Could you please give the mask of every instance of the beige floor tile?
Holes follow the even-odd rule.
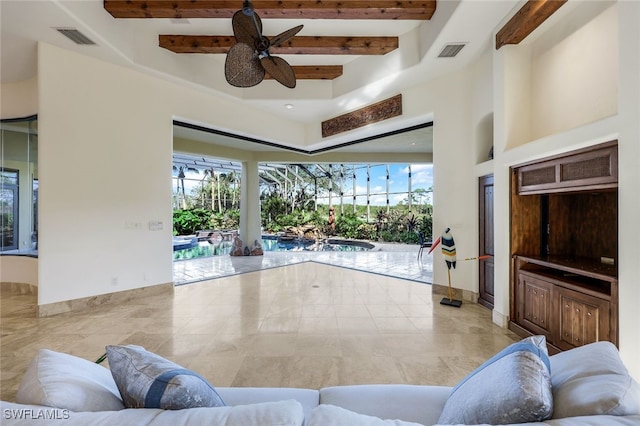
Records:
[[[202,374],[216,386],[289,386],[309,388],[358,383],[406,383],[452,385],[492,355],[518,339],[513,333],[492,323],[490,311],[478,305],[465,302],[459,309],[440,305],[441,295],[432,296],[430,285],[313,262],[306,262],[176,287],[171,295],[156,296],[44,318],[35,318],[37,296],[16,294],[3,290],[0,296],[0,391],[3,400],[14,400],[21,378],[30,361],[40,348],[46,348],[94,360],[103,353],[106,344],[136,344]]]

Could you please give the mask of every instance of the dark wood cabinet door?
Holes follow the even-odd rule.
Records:
[[[559,318],[556,331],[558,335],[554,339],[556,346],[564,350],[603,340],[610,340],[609,331],[609,309],[610,305],[608,301],[568,289],[558,288]]]
[[[518,311],[518,322],[523,326],[535,334],[545,335],[548,340],[552,341],[552,330],[551,323],[553,315],[552,300],[553,284],[547,281],[525,273],[521,273],[519,277],[518,296],[517,294],[519,304]]]
[[[493,174],[479,178],[479,229],[480,233],[479,238],[480,244],[479,251],[479,255],[491,255],[492,257],[479,261],[479,298],[478,302],[489,309],[493,309],[494,305],[494,261],[493,257],[494,253],[494,183]]]

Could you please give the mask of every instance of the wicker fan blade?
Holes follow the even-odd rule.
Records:
[[[260,63],[269,74],[276,80],[288,88],[294,88],[296,85],[296,79],[295,74],[291,66],[283,59],[279,57],[265,56],[260,59]]]
[[[286,42],[295,36],[303,27],[303,25],[299,25],[284,32],[274,37],[270,41],[270,46],[278,46]]]
[[[260,18],[255,12],[250,16],[244,14],[242,10],[238,10],[233,16],[232,21],[233,32],[237,42],[245,43],[252,46],[262,37],[262,24]]]
[[[253,47],[245,43],[238,42],[231,47],[226,57],[225,64],[225,76],[228,83],[237,87],[251,87],[256,85],[264,79],[265,71],[258,58]]]

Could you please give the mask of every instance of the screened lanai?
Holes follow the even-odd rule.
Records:
[[[292,211],[299,209],[317,211],[319,205],[333,206],[339,214],[359,212],[357,206],[366,206],[363,217],[367,222],[373,218],[372,209],[379,211],[382,205],[387,214],[392,205],[403,204],[410,211],[423,209],[432,203],[431,165],[395,165],[395,169],[402,168],[404,177],[392,176],[392,164],[368,164],[258,163],[261,194],[277,194],[288,203]],[[221,211],[227,207],[235,208],[241,188],[240,178],[242,169],[240,162],[176,153],[173,157],[173,209],[184,209],[198,207]],[[416,181],[413,171],[416,167],[421,175]],[[371,181],[375,175],[376,181]]]
[[[432,191],[431,164],[370,164],[258,163],[263,257],[245,256],[233,259],[220,255],[229,253],[232,238],[238,235],[242,182],[242,163],[195,155],[175,153],[173,157],[173,198],[175,234],[186,236],[190,241],[196,236],[200,238],[195,248],[185,249],[185,255],[174,249],[174,281],[179,284],[265,268],[312,260],[430,283],[432,273],[430,257],[417,258],[420,243],[431,237]],[[312,237],[300,237],[298,242],[291,243],[291,236],[311,230],[315,232]],[[202,221],[194,228],[179,228],[181,220],[189,225],[198,220],[197,214],[202,214]],[[334,214],[335,224],[331,224],[330,216]]]

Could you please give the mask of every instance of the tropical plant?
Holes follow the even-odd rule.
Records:
[[[211,218],[211,213],[209,210],[201,209],[192,209],[188,210],[176,210],[173,214],[173,221],[174,235],[187,235],[194,234],[197,230],[208,229],[210,228]]]
[[[363,223],[355,214],[351,213],[346,213],[341,215],[336,221],[336,231],[338,234],[348,238],[358,238],[358,227]]]

